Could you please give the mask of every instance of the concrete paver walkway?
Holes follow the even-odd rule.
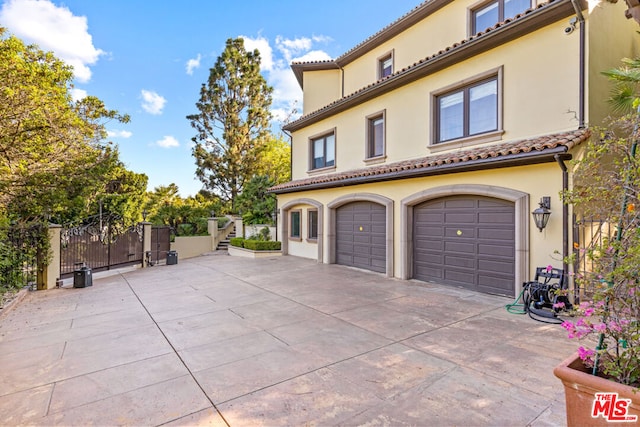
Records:
[[[565,425],[562,383],[553,377],[552,368],[575,350],[559,326],[540,323],[526,317],[507,313],[503,306],[512,300],[444,286],[383,278],[377,274],[288,256],[256,260],[214,255],[179,261],[177,265],[153,267],[95,279],[92,288],[62,289],[29,293],[19,305],[0,320],[0,425],[179,425],[250,426],[311,425],[538,426]]]

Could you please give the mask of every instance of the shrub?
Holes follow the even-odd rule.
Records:
[[[245,239],[241,237],[235,237],[230,239],[230,245],[236,247],[242,248],[244,247]]]
[[[244,240],[244,247],[247,249],[259,251],[260,250],[281,250],[281,242],[277,241],[270,241],[248,240]]]

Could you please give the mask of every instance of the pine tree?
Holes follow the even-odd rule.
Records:
[[[260,55],[258,51],[249,52],[245,50],[243,38],[227,39],[225,49],[210,70],[209,81],[201,86],[200,99],[196,104],[199,113],[187,116],[197,133],[192,139],[195,144],[192,152],[197,166],[196,175],[207,189],[211,190],[224,201],[229,202],[235,212],[235,199],[241,193],[246,183],[259,172],[261,156],[270,136],[269,132],[271,96],[273,90],[260,73]]]

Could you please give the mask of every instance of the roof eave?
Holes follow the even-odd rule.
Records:
[[[465,172],[538,164],[543,163],[556,162],[555,155],[567,153],[569,148],[563,145],[541,151],[534,151],[467,161],[451,163],[423,168],[412,168],[380,174],[348,178],[341,180],[323,182],[295,187],[272,190],[267,191],[276,194],[283,194],[300,192],[312,190],[325,189],[396,180]]]
[[[440,52],[430,59],[426,59],[406,70],[371,85],[305,116],[283,127],[285,131],[293,132],[386,93],[455,64],[487,51],[507,42],[514,40],[521,36],[572,15],[575,11],[570,0],[558,0],[531,11],[510,23],[493,29],[486,33],[467,40],[447,50]]]

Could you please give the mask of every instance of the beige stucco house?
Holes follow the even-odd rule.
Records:
[[[608,114],[607,99],[611,84],[599,72],[620,65],[620,58],[636,56],[637,24],[623,16],[627,5],[563,0],[540,2],[533,0],[428,0],[335,60],[291,64],[303,91],[303,116],[284,127],[292,136],[292,181],[277,186],[279,237],[287,254],[366,269],[394,277],[461,286],[483,292],[516,296],[538,266],[562,266],[562,256],[571,246],[571,214],[561,201],[560,192],[570,184],[569,158],[578,154],[582,143],[590,137],[589,126],[600,124]],[[531,213],[543,197],[550,197],[551,217],[542,232],[536,227]]]

